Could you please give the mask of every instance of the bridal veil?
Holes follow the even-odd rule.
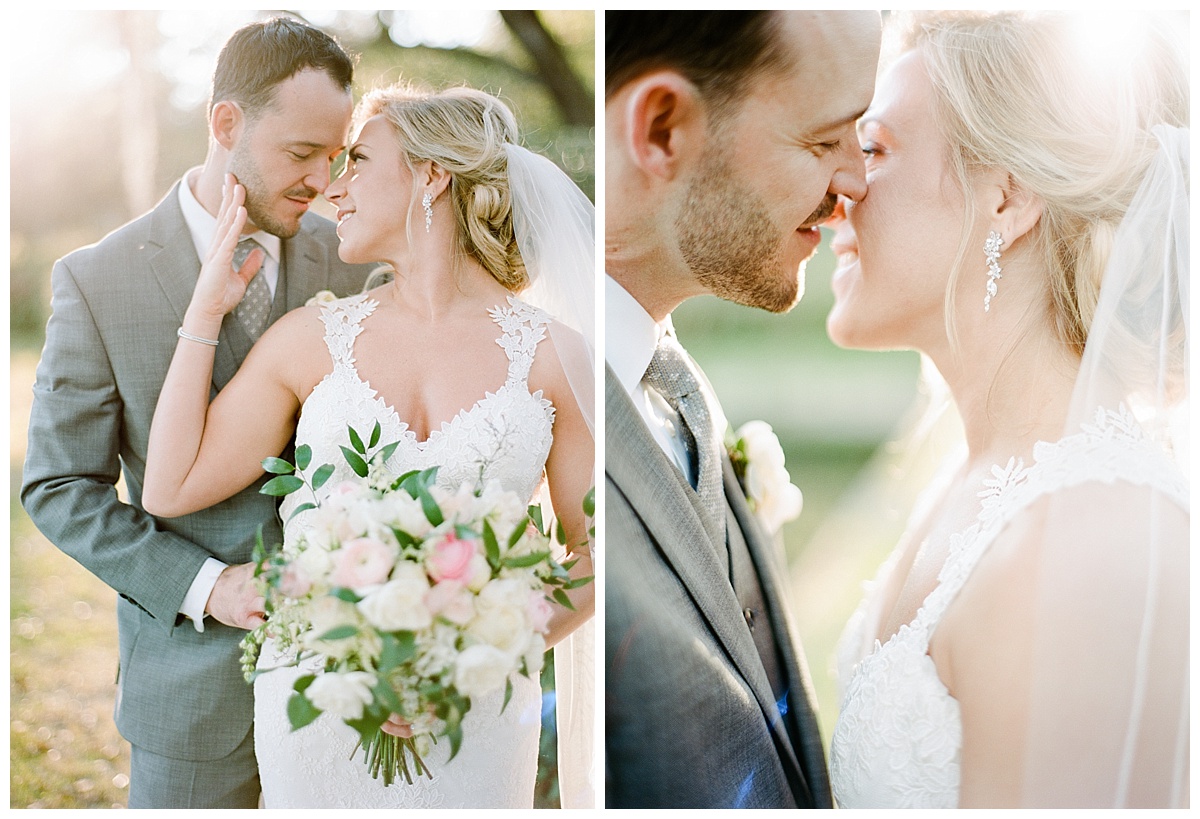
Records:
[[[520,297],[554,317],[548,332],[594,441],[595,433],[595,332],[596,320],[595,231],[594,206],[567,175],[546,158],[511,143],[506,146],[516,240],[531,283]],[[560,797],[563,808],[595,808],[595,770],[593,756],[595,671],[594,619],[579,628],[555,648],[556,692]]]

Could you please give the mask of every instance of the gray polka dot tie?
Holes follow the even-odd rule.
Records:
[[[696,490],[703,507],[710,516],[707,525],[720,552],[724,554],[725,526],[725,510],[720,452],[720,443],[715,434],[712,411],[688,356],[673,336],[665,336],[659,343],[644,378],[646,384],[658,392],[679,415],[683,422],[682,437],[688,451],[696,481]]]
[[[253,341],[257,340],[265,330],[272,306],[270,290],[261,268],[248,285],[242,300],[235,309],[235,315]],[[261,246],[256,240],[247,238],[240,241],[235,250],[233,261],[235,268],[239,269],[252,250]]]

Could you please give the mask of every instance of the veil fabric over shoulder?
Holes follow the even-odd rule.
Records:
[[[594,441],[595,435],[595,329],[596,325],[595,220],[593,205],[571,179],[550,160],[512,143],[506,146],[516,240],[531,283],[520,297],[553,317],[548,333]],[[594,657],[595,633],[594,620],[587,622],[555,648],[555,661],[560,799],[563,808],[595,808],[595,768],[593,755],[595,671]]]
[[[1102,429],[1104,435],[1131,436],[1128,462],[1117,465],[1118,479],[1109,485],[1096,480],[1050,495],[1043,518],[1035,578],[1036,594],[1023,799],[1028,806],[1185,806],[1189,797],[1189,474],[1189,304],[1190,158],[1188,129],[1158,124],[1153,130],[1158,149],[1116,235],[1074,390],[1066,434]]]

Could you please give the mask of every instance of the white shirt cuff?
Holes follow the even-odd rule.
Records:
[[[210,557],[205,561],[192,583],[180,609],[180,613],[191,620],[197,632],[204,633],[205,607],[218,578],[227,565],[215,558]]]

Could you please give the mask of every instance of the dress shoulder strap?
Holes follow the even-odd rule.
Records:
[[[508,306],[498,305],[488,311],[504,333],[495,342],[503,348],[509,360],[507,384],[524,385],[527,381],[537,346],[545,337],[550,318],[545,312],[510,295],[507,300]]]
[[[354,362],[353,349],[355,340],[362,330],[361,324],[364,319],[373,313],[378,303],[364,294],[360,294],[321,305],[321,319],[325,327],[324,339],[336,369],[341,368],[353,369]]]

